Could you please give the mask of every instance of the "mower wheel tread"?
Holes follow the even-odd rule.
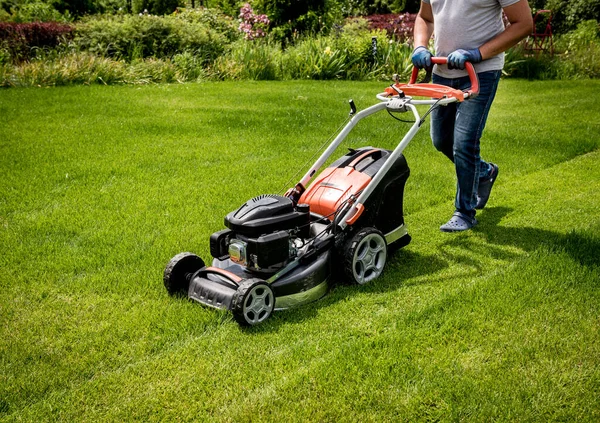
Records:
[[[165,287],[170,295],[182,294],[186,294],[189,286],[189,280],[187,275],[194,273],[206,266],[204,262],[198,255],[188,252],[183,252],[176,255],[170,260],[165,269],[163,276],[163,280]]]
[[[242,281],[232,299],[231,310],[236,321],[241,326],[252,326],[262,322],[269,318],[273,311],[274,310],[275,300],[272,290],[269,284],[262,280],[257,278],[253,278]],[[265,309],[263,311],[267,314],[262,314],[254,319],[254,321],[248,321],[247,316],[248,311],[244,307],[252,292],[258,292],[261,288],[265,290],[265,297],[269,298],[270,303],[265,305]]]
[[[380,276],[387,261],[387,244],[384,236],[379,230],[374,227],[364,227],[356,232],[347,239],[343,249],[343,271],[346,278],[356,284],[363,285]],[[361,271],[356,271],[358,267]]]

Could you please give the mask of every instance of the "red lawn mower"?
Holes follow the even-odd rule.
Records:
[[[317,300],[326,294],[329,283],[334,275],[357,284],[365,284],[379,277],[384,270],[390,250],[406,246],[411,240],[403,220],[403,192],[410,171],[403,153],[433,108],[466,100],[478,94],[478,80],[473,65],[466,63],[472,87],[466,92],[431,83],[416,83],[418,71],[415,67],[408,85],[397,81],[376,97],[379,103],[358,112],[351,99],[351,119],[297,184],[284,195],[262,195],[249,200],[224,218],[225,228],[209,236],[212,262],[209,266],[196,254],[185,252],[174,256],[165,268],[163,281],[169,294],[185,294],[191,299],[209,307],[231,310],[236,321],[243,326],[256,325],[267,320],[274,310],[286,309]],[[393,151],[371,147],[352,149],[321,172],[317,173],[359,121],[373,114],[384,110],[393,113],[412,113],[416,121]],[[430,105],[429,109],[421,118],[416,105]],[[447,58],[433,57],[433,63],[444,64]]]

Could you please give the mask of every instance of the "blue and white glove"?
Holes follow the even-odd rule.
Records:
[[[411,60],[414,66],[419,69],[426,68],[426,69],[431,68],[432,64],[431,60],[432,54],[426,47],[422,46],[417,46],[413,51],[411,58]]]
[[[462,49],[458,49],[449,54],[447,58],[448,60],[448,69],[456,69],[465,70],[465,62],[470,62],[473,64],[481,62],[482,58],[479,49],[466,50]]]

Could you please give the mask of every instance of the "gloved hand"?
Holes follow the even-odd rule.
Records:
[[[481,62],[482,58],[479,49],[466,50],[462,49],[458,49],[449,54],[447,58],[448,60],[448,69],[456,69],[465,70],[465,62],[470,62],[473,64]]]
[[[426,68],[426,69],[431,68],[432,64],[431,62],[432,54],[426,47],[422,46],[417,46],[413,51],[411,58],[412,62],[415,67],[419,69]]]

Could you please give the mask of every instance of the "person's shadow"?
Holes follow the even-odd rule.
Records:
[[[581,231],[571,230],[566,234],[555,231],[530,227],[513,227],[500,225],[502,219],[513,210],[506,207],[494,207],[481,211],[479,223],[473,230],[477,235],[494,249],[493,253],[497,258],[509,260],[516,256],[507,248],[493,248],[503,246],[511,246],[526,252],[531,252],[545,246],[552,251],[563,251],[583,266],[600,266],[600,240],[590,234],[586,234]],[[446,246],[455,243],[469,243],[468,239],[456,238],[452,241],[447,241]]]

